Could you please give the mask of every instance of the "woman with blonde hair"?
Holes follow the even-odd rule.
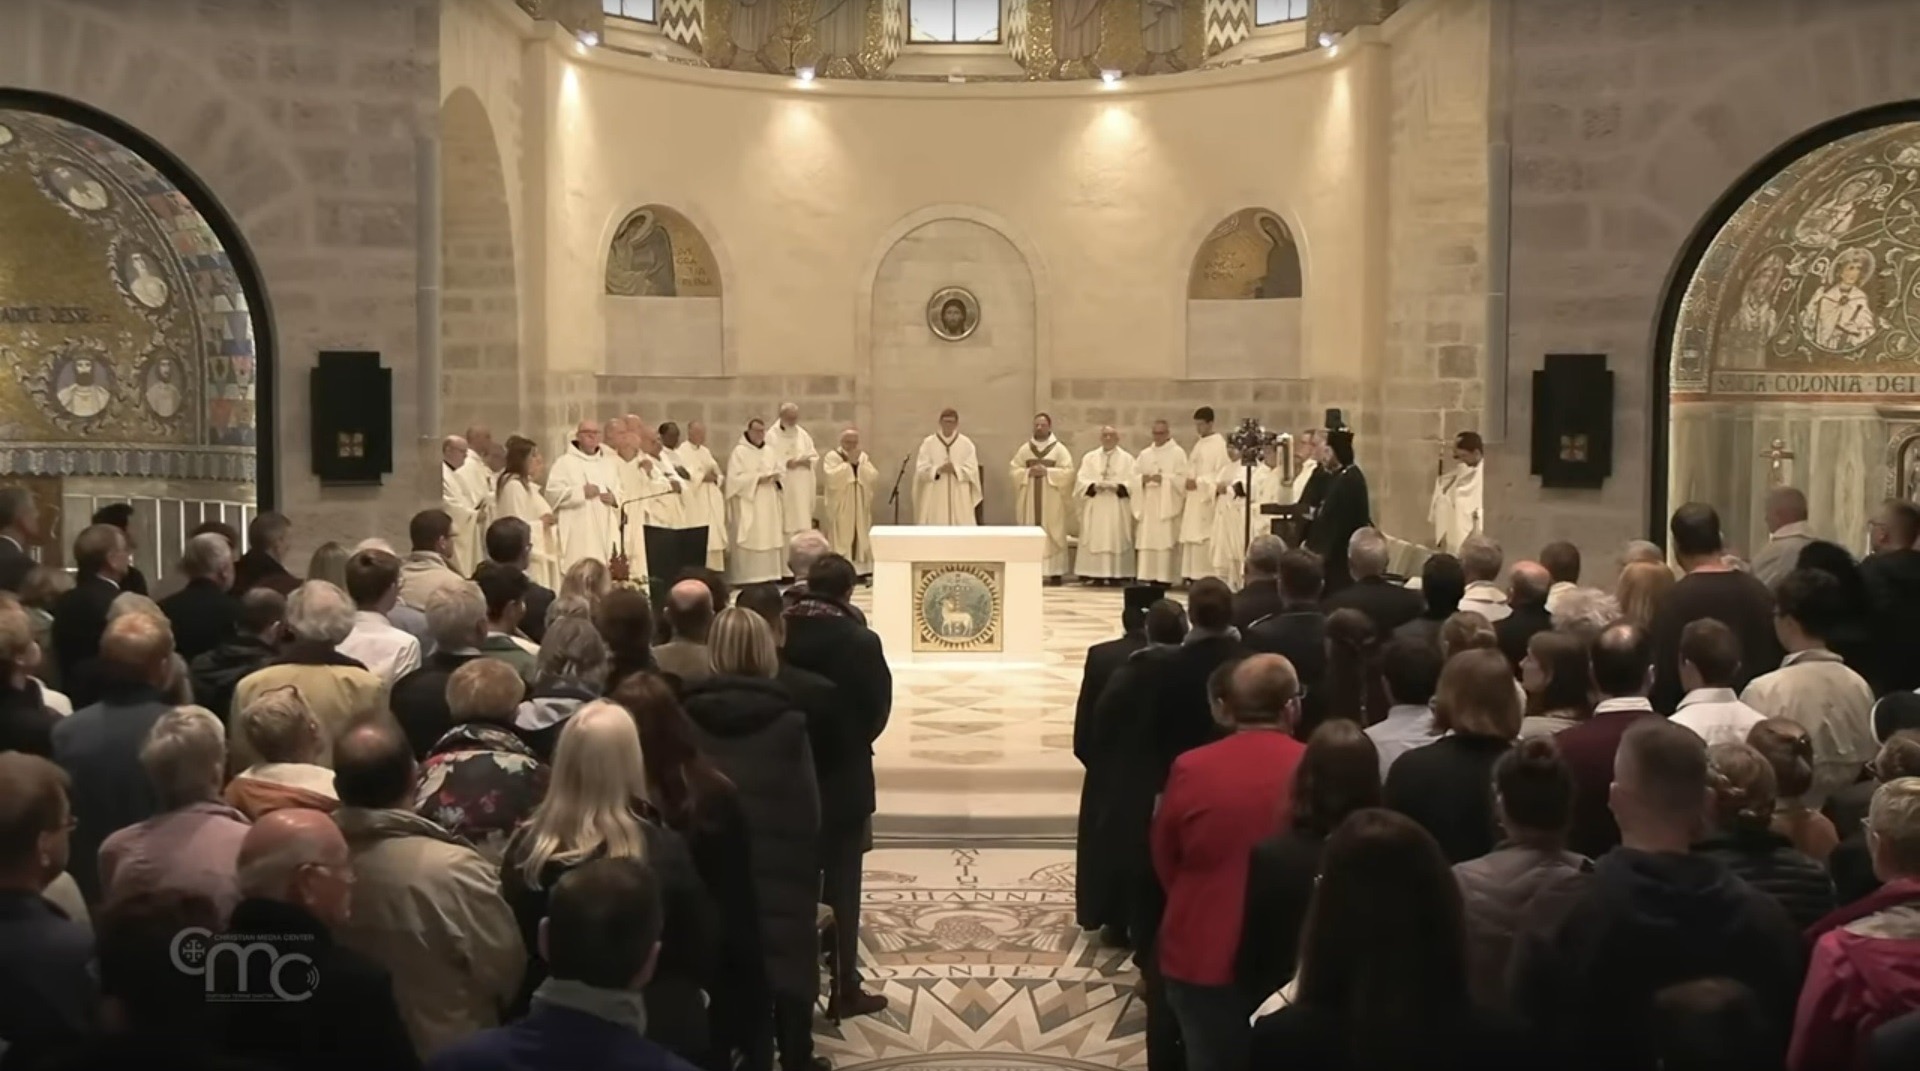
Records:
[[[1622,619],[1630,622],[1643,629],[1649,628],[1654,617],[1669,591],[1675,586],[1676,580],[1672,570],[1663,562],[1634,562],[1625,566],[1618,579],[1615,593]]]
[[[559,582],[555,542],[556,515],[543,494],[539,484],[544,474],[544,461],[535,443],[530,439],[516,435],[508,438],[505,445],[505,463],[497,480],[495,517],[515,517],[528,526],[531,552],[526,574],[543,587],[554,588]]]
[[[577,562],[567,570],[561,582],[556,601],[569,598],[581,599],[587,603],[589,619],[596,616],[600,602],[612,589],[612,579],[607,565],[598,559],[588,558]]]
[[[1464,650],[1485,649],[1495,649],[1499,645],[1495,631],[1484,615],[1474,611],[1457,611],[1445,620],[1440,627],[1439,636],[1443,659],[1447,659]]]
[[[1497,649],[1474,649],[1456,654],[1444,667],[1432,703],[1435,729],[1445,734],[1432,743],[1405,753],[1391,767],[1384,788],[1385,805],[1413,818],[1434,835],[1452,864],[1486,855],[1500,839],[1492,789],[1494,764],[1510,749],[1521,728],[1522,712],[1509,663]]]
[[[531,957],[516,1016],[547,982],[546,963],[537,953],[539,929],[554,883],[571,868],[597,858],[629,858],[647,861],[661,880],[665,916],[661,952],[654,977],[645,988],[649,1037],[688,1060],[701,1060],[707,1055],[707,1022],[703,993],[710,980],[719,936],[705,893],[682,838],[654,820],[649,802],[644,757],[633,720],[625,709],[612,702],[594,701],[567,720],[555,751],[547,793],[528,821],[506,844],[501,867],[502,894],[514,912]]]
[[[324,580],[345,590],[347,586],[346,577],[346,567],[351,554],[346,546],[337,542],[329,541],[320,545],[311,556],[306,578],[312,580]]]
[[[805,715],[796,701],[776,679],[780,660],[770,625],[754,611],[731,607],[717,614],[707,634],[716,673],[686,689],[684,704],[695,729],[698,747],[737,788],[746,814],[766,973],[774,993],[775,1028],[785,1069],[805,1068],[811,1059],[812,1004],[818,989],[816,911],[819,898],[817,843],[820,821],[819,798]]]

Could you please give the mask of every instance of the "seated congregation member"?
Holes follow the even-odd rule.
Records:
[[[1539,1051],[1531,1051],[1517,1025],[1475,1006],[1470,995],[1461,893],[1436,842],[1418,824],[1392,811],[1375,808],[1357,811],[1329,836],[1301,938],[1300,968],[1292,1004],[1258,1020],[1252,1028],[1250,1068],[1312,1068],[1323,1071],[1441,1066],[1489,1071],[1542,1066]]]
[[[1431,705],[1445,662],[1439,649],[1419,639],[1399,638],[1387,644],[1381,658],[1381,675],[1389,703],[1386,717],[1364,730],[1376,749],[1379,765],[1379,778],[1384,782],[1394,762],[1408,751],[1433,743],[1439,737]]]
[[[450,566],[454,543],[454,522],[445,510],[435,508],[418,512],[409,523],[410,552],[403,558],[399,586],[399,602],[425,613],[434,594],[441,591],[457,590],[468,581]]]
[[[608,654],[605,643],[590,622],[579,618],[564,618],[554,621],[546,631],[536,663],[536,682],[516,712],[512,726],[542,762],[551,762],[558,739],[568,719],[603,693],[608,669]]]
[[[1788,718],[1802,725],[1810,736],[1814,755],[1814,783],[1807,803],[1817,809],[1830,794],[1856,781],[1877,747],[1872,730],[1873,691],[1866,681],[1827,646],[1827,639],[1848,613],[1838,582],[1824,572],[1801,569],[1790,573],[1775,590],[1778,606],[1774,621],[1779,642],[1789,652],[1779,668],[1752,679],[1741,695],[1742,700],[1764,716]]]
[[[485,598],[476,584],[463,580],[460,585],[435,591],[426,609],[433,650],[419,668],[395,681],[390,696],[390,709],[405,731],[416,758],[424,758],[430,748],[453,726],[446,696],[447,683],[456,669],[484,656],[478,648],[488,634]]]
[[[205,534],[188,539],[179,567],[188,580],[185,586],[158,603],[174,631],[177,652],[189,662],[231,638],[236,632],[239,605],[231,592],[235,568],[235,557],[229,544],[219,535]]]
[[[1747,885],[1716,860],[1689,851],[1711,795],[1705,744],[1689,730],[1652,717],[1636,721],[1619,741],[1610,796],[1621,845],[1596,861],[1593,879],[1558,921],[1523,936],[1516,948],[1510,988],[1516,1010],[1529,1020],[1564,1068],[1653,1070],[1657,1057],[1650,1027],[1656,995],[1673,984],[1719,976],[1750,987],[1772,1023],[1787,1023],[1806,963],[1799,933],[1777,902]]]
[[[1686,574],[1666,595],[1647,630],[1651,639],[1655,677],[1649,696],[1654,710],[1672,713],[1684,691],[1679,677],[1679,645],[1682,631],[1688,623],[1703,618],[1719,619],[1739,637],[1743,665],[1733,685],[1742,690],[1750,680],[1777,665],[1782,653],[1775,632],[1772,595],[1760,581],[1728,564],[1719,515],[1710,505],[1689,502],[1675,511],[1670,522],[1675,559]]]
[[[1294,665],[1304,693],[1302,719],[1303,725],[1316,726],[1324,720],[1322,687],[1327,668],[1326,617],[1318,606],[1323,582],[1320,563],[1309,551],[1289,550],[1280,555],[1277,567],[1280,604],[1276,610],[1241,629],[1243,642],[1249,650],[1281,655]]]
[[[263,692],[239,712],[231,734],[246,739],[259,761],[238,772],[225,787],[224,800],[253,822],[270,812],[295,806],[330,813],[339,807],[332,769],[320,763],[326,751],[324,730],[297,688],[285,686]]]
[[[1313,705],[1321,721],[1337,718],[1353,721],[1362,725],[1373,725],[1384,719],[1390,707],[1380,669],[1382,650],[1381,634],[1364,612],[1343,608],[1328,615],[1325,629],[1327,658],[1322,690],[1324,701]],[[1301,729],[1310,734],[1320,723],[1309,720]]]
[[[1438,645],[1440,631],[1444,622],[1459,610],[1466,585],[1465,575],[1459,560],[1451,555],[1435,553],[1422,566],[1420,594],[1425,604],[1422,612],[1413,619],[1388,632],[1383,629],[1383,636],[1412,638]]]
[[[1499,587],[1504,557],[1500,545],[1482,533],[1476,533],[1462,542],[1458,555],[1466,584],[1458,609],[1479,614],[1491,626],[1505,619],[1512,613],[1508,593]]]
[[[1183,1043],[1188,1071],[1237,1071],[1247,1066],[1247,1020],[1260,998],[1237,985],[1235,968],[1245,910],[1250,852],[1291,816],[1290,793],[1305,747],[1290,735],[1299,714],[1298,681],[1289,662],[1278,655],[1259,654],[1219,670],[1226,675],[1220,706],[1233,731],[1225,738],[1188,750],[1174,759],[1152,827],[1152,858],[1166,901],[1156,947],[1156,966]]]
[[[1244,584],[1234,595],[1233,623],[1244,635],[1255,622],[1282,611],[1287,601],[1280,583],[1282,558],[1288,551],[1284,541],[1270,533],[1255,534],[1248,544],[1244,561]]]
[[[363,550],[352,555],[345,564],[346,590],[355,607],[352,630],[337,648],[339,653],[360,663],[379,678],[384,688],[390,689],[397,680],[418,668],[422,662],[422,647],[417,637],[393,624],[388,615],[397,604],[401,563],[397,557],[379,550]]]
[[[426,1064],[430,1071],[505,1071],[516,1068],[592,1068],[598,1071],[694,1071],[692,1065],[648,1037],[652,1018],[643,994],[658,965],[666,916],[662,884],[647,863],[633,859],[597,859],[573,869],[557,880],[538,931],[539,952],[551,966],[551,974],[533,994],[530,1014],[522,1021],[465,1038],[441,1051]]]
[[[354,877],[349,914],[335,926],[340,942],[387,968],[414,1050],[424,1056],[475,1031],[496,1025],[518,991],[527,956],[513,914],[500,895],[498,869],[464,840],[412,810],[417,768],[404,734],[388,720],[353,727],[336,742],[335,785],[342,805],[333,817],[349,846]]]
[[[477,659],[456,669],[448,681],[447,698],[453,727],[434,744],[420,767],[410,806],[416,813],[472,844],[497,867],[510,835],[530,816],[547,791],[549,768],[512,728],[524,692],[520,677],[502,660]]]
[[[1682,630],[1679,650],[1681,683],[1685,692],[1670,720],[1696,732],[1709,746],[1726,743],[1744,743],[1751,729],[1766,717],[1739,699],[1732,687],[1740,668],[1741,658],[1738,635],[1716,619],[1704,618],[1690,622]]]
[[[48,705],[42,685],[32,675],[41,658],[41,652],[34,638],[26,609],[10,595],[0,595],[0,751],[21,751],[46,757],[52,755],[52,729],[64,717]]]
[[[480,589],[485,602],[488,631],[479,648],[488,658],[500,661],[511,667],[525,684],[531,685],[537,674],[537,645],[520,635],[520,625],[526,614],[525,594],[530,583],[523,572],[490,562],[481,565],[474,575],[474,582]]]
[[[519,628],[527,637],[537,643],[542,641],[547,621],[547,614],[556,597],[556,593],[536,580],[531,573],[533,545],[531,529],[527,522],[516,517],[503,517],[489,524],[485,536],[485,545],[489,561],[513,567],[528,576],[529,584],[523,600],[527,609]]]
[[[1502,651],[1517,670],[1528,652],[1528,645],[1534,635],[1552,628],[1552,619],[1546,608],[1546,596],[1552,580],[1539,562],[1523,561],[1515,564],[1509,575],[1508,616],[1493,624]]]
[[[236,562],[233,594],[238,597],[263,587],[288,597],[302,582],[287,570],[282,563],[290,549],[292,540],[292,522],[282,514],[269,511],[258,514],[249,522],[246,541],[248,549]]]
[[[1160,771],[1155,781],[1162,784],[1174,760],[1187,751],[1214,741],[1222,734],[1207,704],[1205,681],[1220,664],[1241,659],[1248,654],[1232,624],[1232,591],[1222,580],[1210,577],[1195,581],[1188,594],[1189,631],[1178,650],[1157,665],[1148,682],[1148,693],[1141,698],[1152,704]]]
[[[386,690],[379,678],[356,660],[339,653],[337,647],[351,633],[354,623],[353,608],[345,592],[325,581],[310,581],[302,585],[288,598],[285,625],[291,637],[275,661],[241,680],[235,689],[230,713],[238,713],[266,691],[285,686],[295,686],[321,724],[325,745],[321,765],[330,764],[332,742],[342,731],[379,710]],[[246,738],[232,733],[230,716],[230,759],[237,770],[259,761]]]
[[[820,801],[804,712],[777,679],[779,662],[772,632],[758,614],[735,607],[717,614],[709,635],[716,675],[686,688],[684,701],[700,750],[738,787],[752,843],[752,867],[767,974],[772,988],[776,1035],[785,1071],[807,1068],[812,1060],[811,1009],[818,987],[816,908],[818,900]]]
[[[1433,742],[1405,753],[1394,763],[1384,786],[1385,805],[1414,819],[1434,836],[1451,864],[1477,858],[1490,852],[1499,840],[1491,788],[1495,763],[1511,748],[1521,721],[1520,705],[1505,658],[1495,650],[1473,650],[1454,657],[1441,672],[1432,703],[1435,729],[1442,734]]]
[[[1591,671],[1588,642],[1578,634],[1549,630],[1534,633],[1527,642],[1526,653],[1520,664],[1520,680],[1527,699],[1520,735],[1521,739],[1555,734],[1585,721],[1592,714]]]
[[[609,592],[599,603],[592,620],[606,642],[609,653],[608,691],[612,690],[627,676],[634,673],[657,671],[652,652],[654,623],[650,601],[642,591],[622,588]]]
[[[1774,772],[1777,800],[1772,819],[1772,828],[1789,839],[1796,848],[1824,863],[1837,843],[1839,834],[1829,819],[1808,801],[1815,781],[1815,756],[1810,735],[1799,723],[1783,718],[1770,718],[1758,723],[1749,733],[1746,741],[1766,759]]]
[[[84,925],[74,922],[42,895],[70,863],[70,837],[76,828],[68,794],[69,776],[43,757],[15,752],[0,753],[0,1032],[15,1057],[58,1049],[86,1035],[95,1023],[97,992],[90,966],[94,956],[93,939]]]
[[[1836,888],[1839,903],[1844,906],[1865,898],[1881,887],[1881,882],[1874,872],[1865,818],[1861,818],[1846,832],[1827,860]],[[1892,735],[1883,745],[1871,767],[1876,779],[1872,784],[1876,793],[1879,786],[1898,779],[1920,777],[1920,730],[1902,730]]]
[[[529,821],[510,839],[500,870],[501,891],[513,911],[530,958],[515,1011],[520,1011],[549,973],[538,940],[539,923],[547,916],[554,883],[579,864],[602,858],[646,861],[662,882],[666,916],[662,951],[655,975],[644,988],[650,1037],[690,1062],[704,1059],[710,1047],[705,991],[713,985],[719,941],[713,906],[680,835],[647,817],[648,778],[633,717],[618,704],[596,700],[567,721],[556,748],[548,793]]]
[[[153,816],[161,808],[138,757],[150,729],[173,707],[160,694],[169,674],[172,639],[164,620],[137,614],[123,617],[109,624],[100,642],[101,701],[68,716],[52,729],[53,757],[71,780],[69,791],[74,822],[72,875],[89,901],[97,902],[102,894],[97,865],[100,844],[114,832]]]
[[[698,749],[695,730],[666,679],[654,674],[634,674],[624,681],[613,698],[629,711],[637,725],[652,802],[661,822],[684,840],[718,922],[717,966],[708,985],[711,1042],[708,1053],[694,1061],[704,1067],[729,1069],[737,1056],[746,1067],[771,1067],[774,1041],[772,1002],[753,878],[751,836],[739,789]]]
[[[659,671],[678,679],[684,687],[712,677],[714,670],[707,637],[716,612],[708,588],[698,580],[689,579],[676,582],[669,591],[664,613],[672,632],[671,640],[654,648],[653,657]]]
[[[1745,743],[1713,744],[1708,752],[1714,798],[1707,835],[1695,844],[1694,851],[1714,858],[1751,886],[1777,900],[1798,928],[1805,929],[1835,908],[1834,883],[1821,863],[1795,848],[1789,839],[1771,828],[1775,803],[1774,770],[1759,752]]]
[[[1615,756],[1623,736],[1635,723],[1655,716],[1644,694],[1649,681],[1649,648],[1647,632],[1629,623],[1617,623],[1600,632],[1588,645],[1594,694],[1600,697],[1588,719],[1556,735],[1556,741],[1572,773],[1575,791],[1573,824],[1569,839],[1571,850],[1595,859],[1620,842],[1620,835],[1608,797],[1615,774]]]
[[[289,988],[307,995],[305,1000],[250,1000],[228,1004],[224,1025],[228,1056],[290,1071],[332,1071],[381,1068],[407,1071],[420,1065],[397,1002],[395,980],[385,967],[339,939],[357,897],[357,873],[346,839],[330,818],[316,811],[291,808],[267,814],[248,831],[237,860],[242,899],[228,920],[228,932],[253,935],[274,947],[279,956],[308,956],[310,989],[283,970]],[[255,980],[249,992],[265,988]]]
[[[100,845],[99,872],[103,900],[166,889],[207,897],[224,920],[239,900],[235,866],[240,846],[251,824],[247,817],[220,798],[226,771],[225,727],[212,713],[197,707],[178,707],[156,721],[142,744],[139,757],[160,809],[154,816],[114,832]]]
[[[80,706],[90,705],[97,696],[97,675],[87,671],[99,654],[110,605],[122,592],[121,582],[132,562],[125,533],[113,525],[94,525],[84,529],[74,541],[75,586],[58,600],[54,607],[52,630],[53,652],[68,691]]]
[[[1555,914],[1583,889],[1593,867],[1587,858],[1565,850],[1572,813],[1573,786],[1570,774],[1551,736],[1522,739],[1496,762],[1493,772],[1496,816],[1504,836],[1500,845],[1487,855],[1454,865],[1465,908],[1470,986],[1476,1005],[1507,1011],[1510,1001],[1505,983],[1516,937],[1523,929]]]
[[[1095,746],[1097,740],[1095,711],[1102,695],[1133,653],[1147,647],[1146,622],[1148,607],[1161,596],[1158,587],[1134,584],[1123,591],[1122,636],[1091,645],[1086,654],[1075,709],[1073,751],[1084,772],[1076,822],[1076,923],[1085,930],[1105,930],[1103,937],[1111,944],[1124,944],[1125,916],[1115,908],[1123,900],[1116,893],[1097,848],[1096,832],[1113,790],[1114,765],[1106,748]]]
[[[1788,1065],[1789,1071],[1814,1071],[1861,1066],[1874,1032],[1888,1022],[1920,1010],[1920,779],[1904,778],[1883,784],[1874,794],[1867,825],[1873,868],[1884,884],[1876,893],[1819,921],[1807,934],[1813,942],[1812,959],[1795,1016]]]
[[[1385,636],[1422,614],[1426,606],[1423,595],[1389,580],[1385,576],[1388,560],[1388,549],[1385,537],[1376,528],[1362,528],[1349,539],[1347,561],[1355,582],[1326,596],[1321,608],[1330,616],[1340,609],[1356,609],[1366,614],[1379,635]]]
[[[189,666],[189,681],[196,703],[218,713],[233,711],[233,696],[239,682],[277,658],[285,635],[286,599],[279,592],[264,588],[257,588],[238,598],[239,614],[234,635],[214,648],[192,660]]]
[[[1285,813],[1278,830],[1254,846],[1249,857],[1243,919],[1235,964],[1235,981],[1241,993],[1257,1001],[1277,991],[1295,976],[1299,938],[1320,868],[1327,837],[1353,812],[1380,805],[1381,789],[1376,748],[1354,722],[1335,718],[1316,730],[1307,744],[1281,810]]]

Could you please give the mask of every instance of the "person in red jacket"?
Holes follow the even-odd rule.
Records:
[[[1884,883],[1880,891],[1826,916],[1807,932],[1814,946],[1809,972],[1799,998],[1788,1059],[1788,1071],[1837,1071],[1866,1066],[1865,1055],[1875,1029],[1920,1007],[1920,777],[1892,780],[1875,791],[1867,823],[1867,836],[1875,873]]]
[[[1152,827],[1151,849],[1155,871],[1167,896],[1156,948],[1157,968],[1185,1047],[1186,1071],[1241,1071],[1246,1066],[1249,1018],[1259,999],[1235,985],[1235,961],[1243,918],[1248,862],[1253,847],[1288,820],[1291,784],[1306,747],[1289,735],[1299,716],[1299,684],[1294,666],[1282,656],[1260,653],[1233,667],[1219,705],[1235,731],[1229,737],[1188,751],[1175,760]]]

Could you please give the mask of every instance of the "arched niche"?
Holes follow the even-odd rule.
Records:
[[[167,585],[189,530],[212,519],[243,528],[256,509],[273,502],[272,339],[259,272],[234,223],[195,176],[160,146],[117,119],[60,97],[0,89],[0,309],[0,412],[8,431],[0,445],[0,481],[32,488],[43,514],[42,561],[64,564],[68,545],[99,505],[120,500],[133,504],[138,564],[158,584]]]
[[[512,224],[502,159],[485,107],[473,90],[462,88],[451,94],[442,106],[441,229],[442,284],[441,303],[443,409],[452,428],[480,422],[499,429],[521,426],[520,320]]]
[[[1836,122],[1806,135],[1767,159],[1727,195],[1696,234],[1677,272],[1661,322],[1668,412],[1663,506],[1701,500],[1720,508],[1729,541],[1749,554],[1765,542],[1764,499],[1776,479],[1791,482],[1806,491],[1815,532],[1860,551],[1875,504],[1891,490],[1920,485],[1920,474],[1903,470],[1920,455],[1903,447],[1920,414],[1920,106]],[[1777,441],[1791,459],[1776,467],[1769,455]]]
[[[682,213],[666,205],[646,204],[630,212],[616,229],[608,247],[604,279],[607,350],[604,368],[610,373],[673,376],[715,376],[724,374],[722,276],[708,238]]]
[[[1249,207],[1230,214],[1207,235],[1192,258],[1187,287],[1187,375],[1198,378],[1298,378],[1302,372],[1303,273],[1298,243],[1283,217],[1267,208]]]

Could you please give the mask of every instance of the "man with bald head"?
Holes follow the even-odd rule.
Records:
[[[642,517],[646,525],[669,529],[679,529],[685,527],[684,504],[686,480],[677,458],[668,452],[658,430],[646,424],[637,416],[629,416],[626,422],[637,438],[639,454],[636,461],[651,482],[649,496],[642,506]]]
[[[1081,458],[1072,493],[1081,500],[1081,521],[1074,573],[1083,580],[1101,586],[1122,585],[1135,574],[1133,499],[1131,485],[1136,475],[1135,457],[1120,447],[1117,429],[1107,425],[1100,430],[1100,447]]]
[[[674,452],[686,482],[686,490],[683,496],[684,525],[689,528],[706,527],[706,567],[717,572],[724,571],[728,545],[723,470],[707,445],[707,430],[704,422],[696,420],[688,423],[686,440],[675,447]]]
[[[1533,635],[1552,628],[1551,616],[1546,607],[1547,595],[1552,585],[1552,578],[1543,565],[1537,561],[1527,560],[1515,563],[1509,573],[1508,616],[1493,625],[1500,648],[1514,666],[1517,675],[1527,652],[1527,647]]]
[[[1808,505],[1805,494],[1799,488],[1783,486],[1772,488],[1766,496],[1763,515],[1769,534],[1767,542],[1753,558],[1748,570],[1771,589],[1795,568],[1801,550],[1816,539],[1808,523]]]
[[[242,897],[225,928],[229,934],[273,947],[272,963],[256,958],[233,967],[233,957],[208,955],[205,968],[214,972],[207,991],[234,995],[225,1025],[226,1055],[299,1071],[319,1071],[324,1068],[415,1068],[420,1064],[399,1012],[392,978],[385,968],[334,940],[334,930],[349,921],[355,876],[347,841],[331,818],[316,811],[293,808],[264,814],[243,839],[238,856],[238,878]]]
[[[1235,963],[1245,908],[1248,860],[1255,846],[1274,832],[1306,747],[1290,734],[1299,717],[1299,681],[1292,663],[1278,654],[1252,654],[1230,669],[1221,705],[1232,727],[1229,736],[1186,752],[1174,761],[1152,828],[1152,863],[1167,899],[1156,944],[1159,979],[1187,1050],[1187,1066],[1197,1071],[1246,1067],[1249,1017],[1259,998],[1235,985]]]
[[[781,404],[776,424],[767,431],[768,448],[773,452],[781,471],[780,489],[783,535],[788,537],[814,527],[814,503],[816,491],[816,466],[820,459],[811,436],[799,423],[800,411],[793,402]]]
[[[1573,823],[1568,837],[1568,849],[1595,859],[1620,842],[1620,832],[1608,807],[1608,788],[1613,778],[1615,754],[1625,733],[1637,722],[1656,716],[1646,697],[1651,681],[1652,648],[1647,631],[1636,625],[1622,621],[1603,629],[1589,644],[1592,690],[1598,700],[1590,717],[1555,735],[1574,784]]]
[[[684,685],[707,679],[715,673],[707,634],[716,615],[710,590],[702,580],[686,579],[675,583],[669,592],[664,612],[672,631],[672,640],[654,648],[655,662],[661,672],[678,677]]]
[[[575,436],[563,454],[551,464],[544,493],[556,516],[560,571],[564,573],[579,561],[590,559],[608,561],[618,539],[617,512],[620,481],[615,455],[601,444],[601,424],[590,417],[579,422]]]
[[[478,478],[470,468],[468,441],[460,436],[447,436],[442,443],[442,505],[453,521],[451,568],[464,576],[480,562],[480,535],[488,521],[493,497],[488,479]],[[483,461],[479,467],[481,473],[486,472]]]
[[[825,529],[833,551],[853,562],[860,576],[870,576],[872,571],[872,553],[870,533],[873,522],[873,500],[878,471],[861,447],[861,435],[857,428],[849,426],[841,432],[837,448],[825,455],[823,461]],[[793,574],[799,582],[805,580],[805,572],[796,568]]]

